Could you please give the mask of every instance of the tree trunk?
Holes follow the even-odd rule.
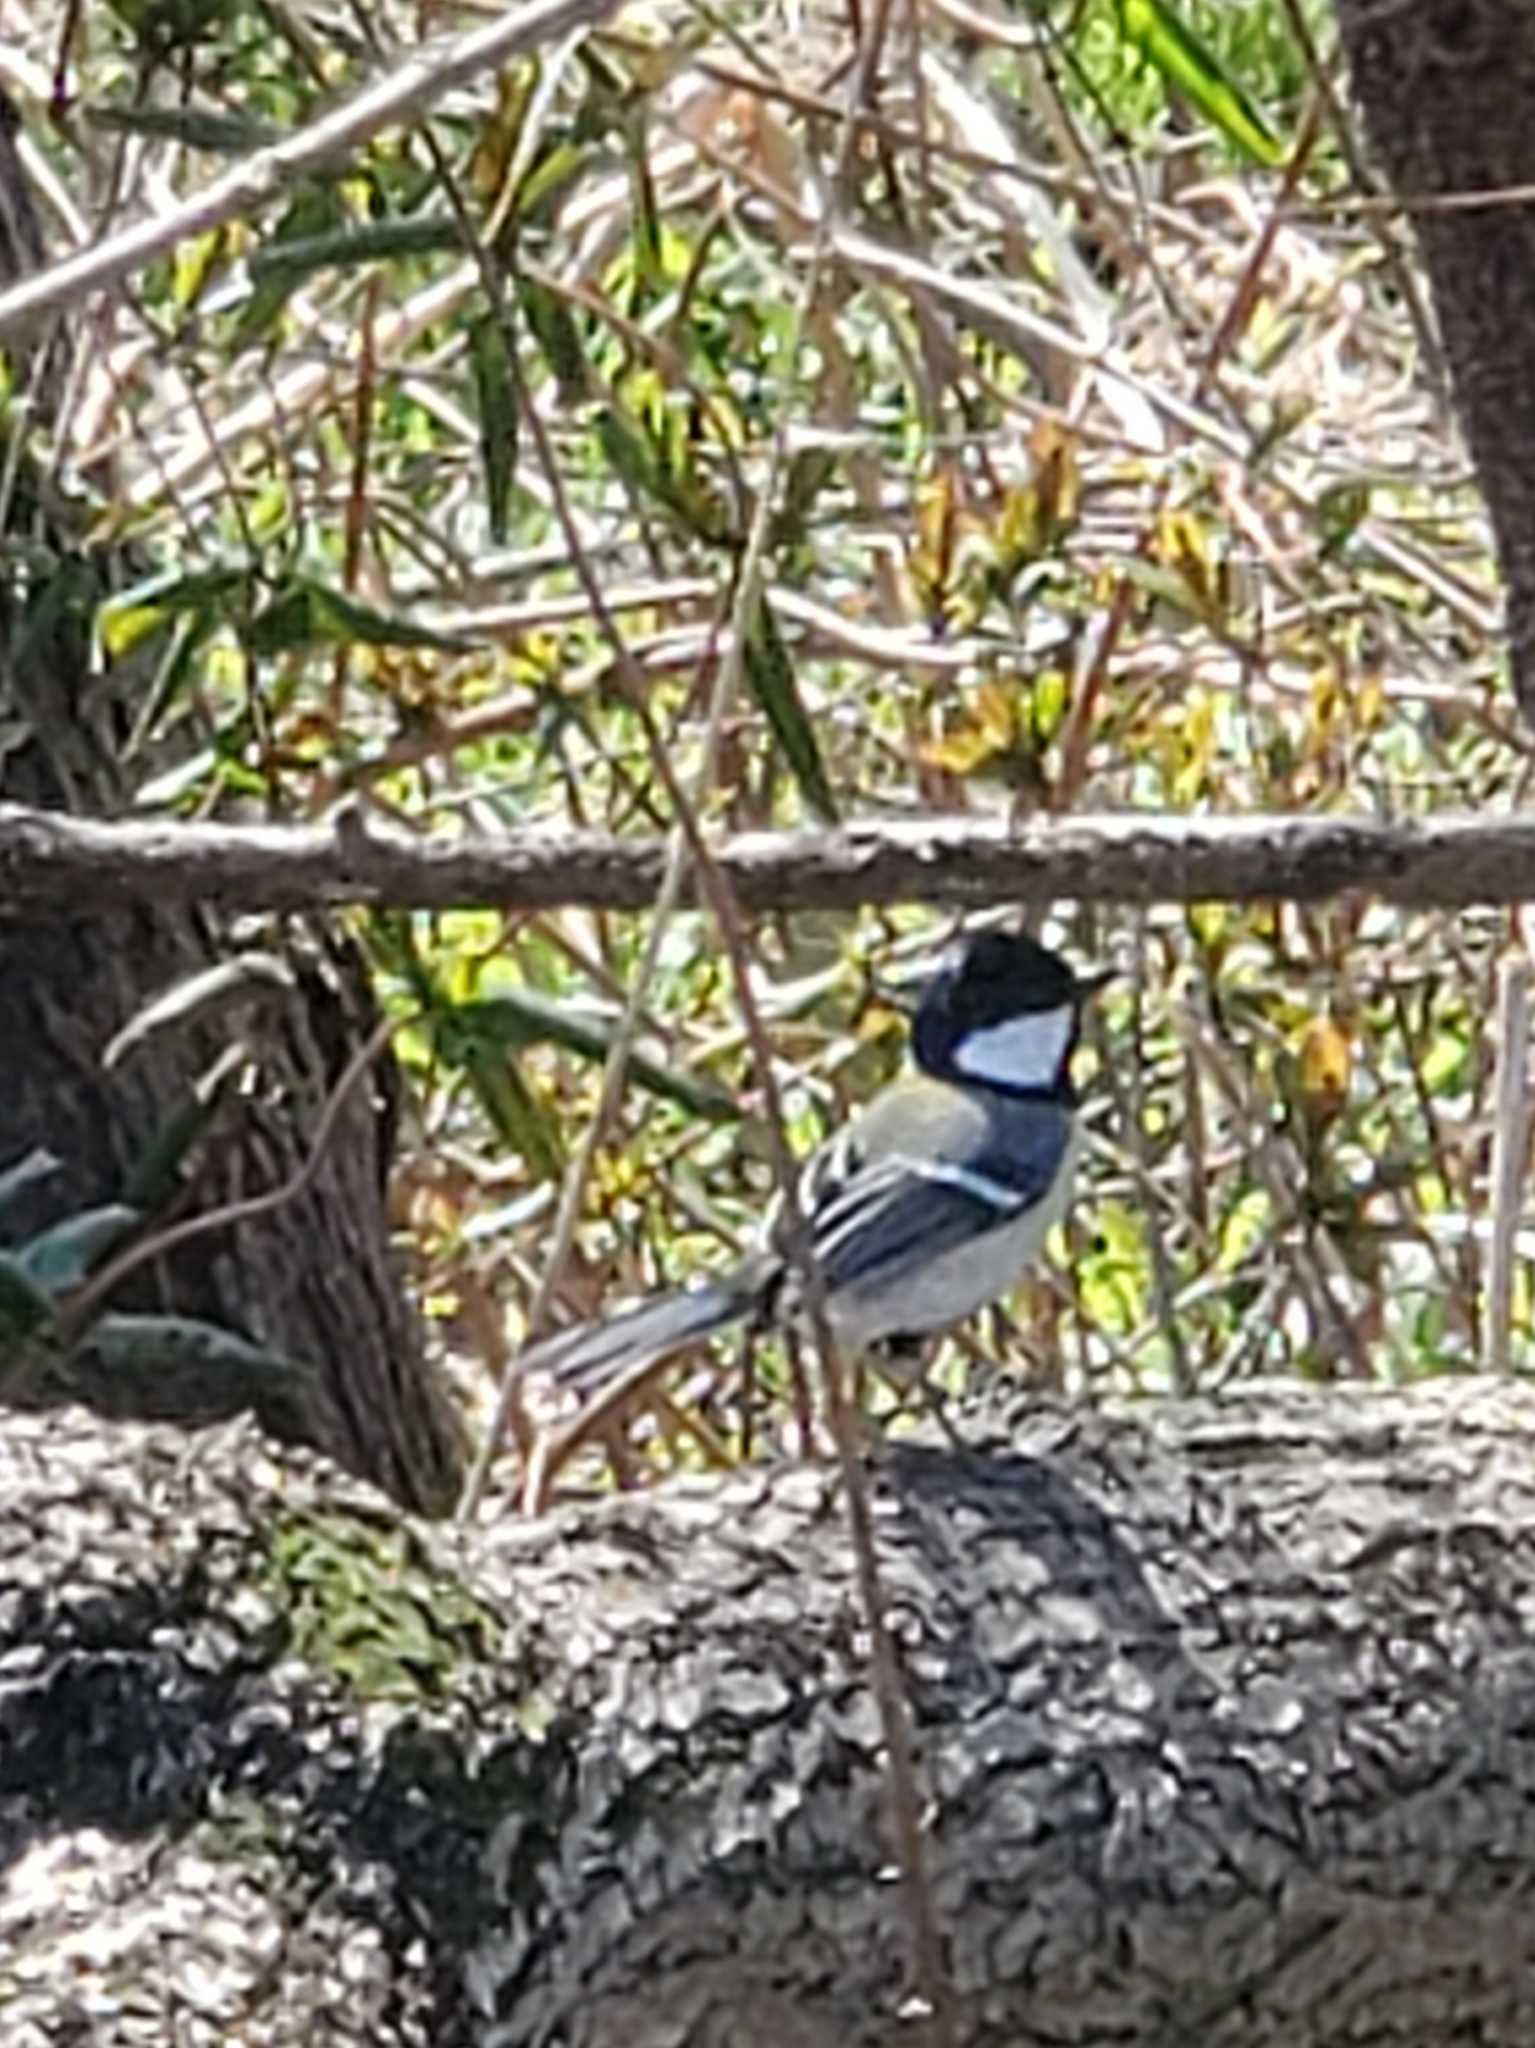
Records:
[[[12,2044],[64,2040],[73,2000],[102,2048],[173,2039],[416,2048],[889,2048],[920,2041],[850,1554],[831,1475],[804,1466],[450,1536],[390,1527],[371,1498],[299,1454],[267,1465],[247,1424],[201,1440],[59,1416],[0,1432],[0,1849],[0,1995]],[[1535,1396],[1516,1383],[1459,1381],[1388,1396],[1275,1387],[1104,1416],[1036,1403],[960,1417],[975,1456],[915,1445],[885,1459],[874,1490],[875,1538],[916,1729],[941,1938],[962,2048],[1188,2048],[1527,2047],[1535,2025]]]
[[[0,910],[0,1043],[5,1053],[5,1088],[0,1093],[0,1171],[40,1146],[60,1164],[0,1217],[4,1243],[14,1247],[47,1223],[100,1204],[130,1201],[152,1221],[276,1187],[303,1163],[324,1101],[375,1018],[368,986],[349,944],[320,925],[269,927],[255,943],[267,958],[233,1020],[227,1005],[154,1032],[109,1073],[101,1062],[106,1045],[153,1000],[236,951],[216,913],[172,905],[94,910],[89,902],[48,917]],[[137,1304],[206,1320],[250,1339],[298,1367],[218,1380],[153,1360],[131,1377],[83,1351],[65,1377],[27,1383],[30,1400],[87,1392],[104,1410],[201,1421],[252,1403],[270,1427],[315,1443],[407,1505],[430,1512],[451,1506],[460,1479],[461,1442],[451,1406],[426,1369],[419,1326],[402,1293],[391,1252],[384,1189],[393,1119],[388,1061],[348,1101],[314,1182],[282,1210],[197,1242],[147,1275],[133,1294]],[[0,797],[78,815],[118,816],[131,794],[120,754],[136,712],[131,675],[92,666],[94,606],[123,564],[77,546],[72,515],[26,461],[8,481],[0,551]],[[12,143],[14,116],[0,97],[0,285],[37,262],[42,246]],[[177,1120],[201,1120],[200,1096],[208,1119],[174,1170],[154,1166]],[[37,389],[57,387],[58,339],[40,341],[44,370]]]
[[[1520,0],[1336,0],[1353,81],[1374,145],[1399,196],[1405,201],[1535,186],[1535,10]],[[1526,717],[1535,723],[1535,365],[1528,342],[1535,325],[1535,206],[1527,197],[1470,210],[1419,210],[1414,216],[1466,436],[1493,519],[1504,578],[1514,685]]]

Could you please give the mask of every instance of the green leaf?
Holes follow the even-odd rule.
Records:
[[[456,218],[448,214],[357,222],[320,233],[275,240],[250,255],[248,268],[254,284],[282,281],[288,289],[319,270],[395,261],[401,258],[440,253],[462,253],[465,239]]]
[[[499,546],[506,543],[518,448],[519,417],[517,364],[500,321],[488,312],[473,322],[470,330],[471,358],[478,403],[482,463],[485,476],[487,515],[492,540]]]
[[[224,622],[234,608],[228,601],[239,592],[243,599],[251,584],[250,572],[242,567],[223,565],[188,573],[174,568],[147,577],[103,602],[97,610],[96,626],[105,652],[115,660],[123,659],[138,643],[176,616],[189,615],[205,625]]]
[[[537,221],[539,215],[551,212],[554,203],[589,164],[592,152],[569,140],[559,140],[544,151],[532,164],[519,186],[517,194],[517,215],[524,220]]]
[[[718,545],[728,537],[718,512],[698,486],[695,475],[675,473],[662,449],[620,407],[610,406],[600,410],[596,420],[597,439],[606,459],[637,497],[647,499],[687,536]]]
[[[139,1211],[124,1204],[112,1204],[81,1211],[30,1240],[17,1255],[17,1265],[26,1276],[49,1295],[55,1296],[79,1284],[106,1253],[140,1221]]]
[[[4,1349],[25,1339],[53,1322],[55,1310],[51,1296],[38,1285],[19,1260],[0,1251],[0,1363],[4,1362]]]
[[[1255,106],[1204,43],[1163,0],[1119,0],[1120,25],[1123,37],[1241,153],[1262,167],[1272,169],[1283,163],[1286,153]]]
[[[90,107],[85,110],[93,125],[110,130],[179,142],[188,147],[212,154],[243,154],[279,142],[286,131],[245,114],[197,107],[134,107]]]
[[[567,403],[580,396],[587,382],[587,362],[579,327],[566,301],[543,285],[519,273],[517,280],[517,294],[525,319],[544,354],[560,388],[561,399]]]
[[[770,533],[770,545],[776,552],[801,547],[808,539],[810,518],[817,499],[833,480],[837,469],[837,454],[825,448],[801,448],[791,458]]]
[[[1318,522],[1321,535],[1321,551],[1325,557],[1335,555],[1345,547],[1369,512],[1371,499],[1370,485],[1365,482],[1347,482],[1329,486],[1322,491],[1317,503]]]
[[[253,655],[270,656],[303,648],[343,647],[358,643],[370,645],[425,648],[456,653],[473,652],[480,643],[471,638],[444,633],[397,616],[387,615],[363,604],[339,590],[296,575],[281,585],[273,599],[256,614],[245,634],[246,642]]]
[[[340,196],[333,184],[318,181],[299,188],[263,252],[271,258],[277,249],[340,230],[343,219]],[[250,345],[267,335],[274,326],[303,273],[296,267],[285,268],[273,261],[268,275],[256,283],[240,310],[234,338],[236,347]]]
[[[459,1004],[453,1012],[454,1020],[482,1038],[512,1048],[540,1042],[557,1044],[577,1054],[601,1062],[611,1051],[617,1026],[530,991],[520,990]],[[726,1091],[710,1081],[678,1072],[634,1049],[627,1064],[635,1079],[650,1091],[714,1122],[740,1117],[740,1108]]]
[[[838,807],[811,722],[800,697],[794,667],[771,607],[765,597],[760,600],[746,637],[744,656],[746,677],[808,806],[826,823],[838,822]]]
[[[485,1113],[506,1145],[522,1155],[531,1170],[548,1179],[564,1172],[564,1148],[558,1123],[534,1096],[514,1060],[495,1046],[483,1043],[468,1048],[461,1064]]]
[[[296,1371],[293,1362],[216,1325],[193,1318],[170,1315],[115,1313],[101,1316],[89,1329],[86,1340],[92,1353],[111,1369],[136,1373],[154,1367],[187,1368],[233,1374],[244,1380],[253,1375],[291,1376]]]

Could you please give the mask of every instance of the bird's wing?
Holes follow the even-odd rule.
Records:
[[[947,1119],[948,1142],[929,1147],[920,1115],[910,1115],[912,1097],[901,1122],[878,1115],[858,1121],[807,1163],[800,1187],[800,1207],[810,1226],[810,1244],[829,1292],[862,1286],[880,1271],[898,1271],[918,1257],[925,1261],[1016,1220],[1046,1197],[1067,1160],[1073,1122],[1068,1108],[1051,1102],[1011,1106],[997,1119]],[[911,1134],[911,1144],[892,1135],[897,1129]]]

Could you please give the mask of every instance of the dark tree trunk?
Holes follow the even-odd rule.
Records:
[[[843,1511],[828,1472],[793,1468],[456,1536],[389,1526],[374,1499],[300,1456],[262,1465],[247,1425],[200,1441],[62,1416],[0,1430],[0,2000],[9,2048],[67,2040],[72,2011],[89,2013],[95,2047],[234,2036],[250,2048],[898,2048],[921,2043]],[[1037,1405],[961,1419],[975,1456],[913,1446],[888,1460],[875,1485],[876,1544],[915,1721],[938,1917],[960,2048],[1359,2048],[1528,2048],[1535,2022],[1535,1397],[1515,1383],[1460,1381],[1384,1397],[1276,1387],[1105,1416]]]
[[[303,1163],[325,1098],[376,1018],[364,976],[347,942],[319,926],[271,926],[247,944],[271,957],[244,1002],[158,1029],[108,1073],[101,1060],[108,1043],[154,999],[237,951],[215,912],[168,905],[96,911],[85,902],[71,915],[0,914],[0,1170],[39,1146],[58,1158],[60,1168],[0,1216],[0,1242],[16,1245],[44,1223],[102,1203],[130,1201],[154,1221],[276,1187]],[[271,1427],[314,1443],[412,1508],[441,1512],[454,1500],[462,1453],[453,1410],[425,1367],[421,1335],[392,1260],[384,1189],[392,1121],[388,1060],[348,1100],[316,1180],[282,1210],[198,1242],[145,1276],[132,1293],[137,1305],[203,1319],[255,1341],[298,1369],[218,1379],[152,1360],[131,1376],[94,1363],[88,1346],[65,1377],[28,1377],[27,1399],[85,1393],[108,1411],[203,1421],[251,1402]],[[136,708],[127,676],[91,668],[93,606],[121,564],[77,547],[70,514],[24,462],[8,498],[0,546],[0,796],[77,815],[114,816],[129,794],[119,755]],[[41,245],[11,142],[12,117],[0,99],[0,282],[35,263]],[[213,1112],[174,1172],[156,1174],[152,1161],[176,1120],[194,1117],[199,1090]],[[33,393],[57,391],[58,342],[38,339],[44,372]]]
[[[1354,85],[1373,143],[1398,194],[1404,201],[1535,186],[1535,11],[1526,0],[1335,0]],[[1420,211],[1414,215],[1465,431],[1494,523],[1507,593],[1507,620],[1515,687],[1526,716],[1535,723],[1535,353],[1535,205],[1527,199],[1470,210]]]

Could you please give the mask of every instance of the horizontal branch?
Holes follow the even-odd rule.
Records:
[[[1535,900],[1535,815],[1392,822],[1366,817],[1195,817],[1126,813],[1028,821],[1011,830],[993,820],[945,816],[866,822],[835,831],[759,832],[722,837],[715,854],[748,911],[843,908],[914,900],[954,909],[1069,899],[1109,903],[1283,900],[1308,903],[1356,890],[1408,908]],[[541,910],[567,905],[638,911],[654,900],[665,860],[661,840],[549,829],[424,838],[342,806],[327,823],[291,826],[78,819],[0,802],[0,904],[10,911],[72,911],[205,899],[238,911],[271,911],[353,904],[433,910],[476,904]]]

